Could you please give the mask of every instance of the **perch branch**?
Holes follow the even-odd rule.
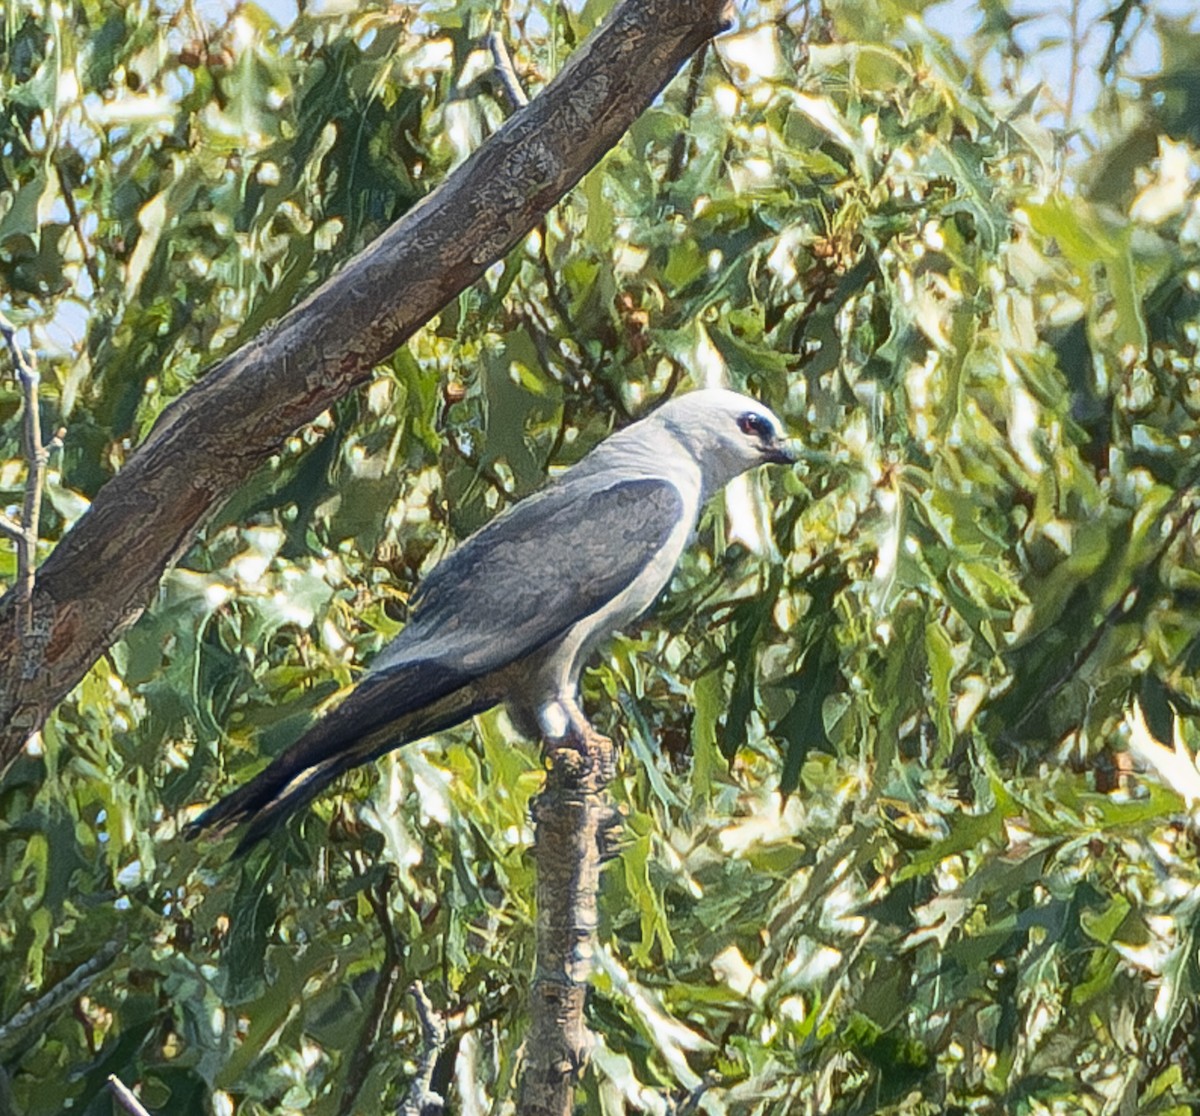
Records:
[[[611,740],[590,732],[585,738],[552,752],[545,788],[534,802],[535,837],[534,854],[537,866],[537,960],[530,1005],[531,1018],[518,1104],[519,1116],[569,1116],[573,1110],[575,1085],[588,1057],[590,1038],[584,1019],[587,985],[592,965],[600,867],[610,846],[616,815],[605,792],[616,768]]]

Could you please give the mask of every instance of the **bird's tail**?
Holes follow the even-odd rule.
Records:
[[[313,800],[342,773],[402,745],[457,724],[497,703],[499,695],[474,682],[466,682],[452,671],[429,672],[424,664],[414,664],[400,676],[390,670],[367,676],[341,705],[315,723],[300,739],[246,784],[229,793],[186,826],[184,834],[190,840],[209,830],[220,836],[246,824],[234,855],[243,854],[289,816]]]
[[[355,743],[353,748],[294,771],[295,763],[288,763],[291,754],[284,753],[248,782],[225,796],[186,826],[184,834],[190,841],[207,830],[221,837],[241,825],[246,824],[234,854],[241,855],[272,831],[275,826],[312,801],[342,773],[407,742],[409,738],[403,732],[374,734]]]

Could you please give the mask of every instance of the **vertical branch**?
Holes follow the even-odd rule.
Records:
[[[693,57],[689,72],[688,83],[684,106],[684,115],[690,119],[697,107],[709,44],[704,44]],[[670,160],[665,177],[665,182],[675,182],[684,170],[690,137],[688,129],[677,133],[673,145]]]
[[[510,104],[514,111],[528,104],[528,97],[521,84],[501,33],[494,29],[487,35],[487,43],[491,53],[496,74]]]
[[[338,1110],[339,1116],[347,1116],[355,1110],[359,1095],[370,1071],[378,1045],[392,1019],[392,1003],[400,975],[401,952],[390,911],[390,895],[399,875],[391,866],[379,884],[368,887],[365,893],[382,931],[385,949],[372,1004],[350,1062]],[[361,857],[356,858],[355,866],[360,876],[366,873]]]
[[[615,816],[605,791],[615,769],[612,741],[590,732],[576,746],[560,748],[551,755],[546,787],[532,806],[536,829],[534,852],[537,865],[537,964],[530,1000],[531,1021],[517,1111],[522,1116],[570,1116],[574,1105],[574,1088],[587,1057],[590,1038],[583,1016],[592,961],[600,867]]]
[[[120,1109],[132,1116],[150,1116],[149,1112],[141,1103],[138,1097],[115,1075],[109,1075],[107,1082],[108,1087]]]
[[[422,1048],[417,1070],[399,1110],[400,1116],[428,1116],[432,1113],[445,1113],[445,1099],[435,1091],[433,1081],[438,1062],[447,1042],[447,1027],[445,1021],[437,1014],[424,990],[422,982],[418,980],[413,983],[410,992],[415,1002],[422,1033]]]
[[[39,410],[39,375],[34,361],[29,358],[16,339],[16,326],[0,312],[0,331],[7,346],[24,401],[23,450],[27,465],[27,473],[21,521],[17,522],[0,512],[0,533],[12,540],[16,546],[19,643],[24,653],[28,653],[32,622],[32,607],[36,570],[36,554],[39,535],[41,502],[44,487],[47,452],[42,440]]]
[[[101,288],[101,278],[98,266],[87,237],[83,229],[78,207],[71,184],[61,163],[55,161],[54,165],[62,196],[68,211],[68,216],[77,240],[86,270],[93,287],[93,294],[99,295]]]

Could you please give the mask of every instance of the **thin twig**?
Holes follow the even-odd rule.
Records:
[[[1008,730],[1009,736],[1018,733],[1034,715],[1056,696],[1073,680],[1100,645],[1104,637],[1111,629],[1130,609],[1135,599],[1142,591],[1141,576],[1159,564],[1179,536],[1190,524],[1200,510],[1200,504],[1192,504],[1179,515],[1156,552],[1115,602],[1109,607],[1084,644],[1078,648],[1062,672],[1027,705]],[[1190,486],[1176,491],[1161,513],[1161,521],[1165,521],[1177,512]]]
[[[544,222],[538,246],[540,264],[549,302],[565,329],[565,336],[577,338],[581,334],[575,327],[573,316],[558,284],[556,273],[550,261],[548,250],[548,229]],[[598,391],[625,422],[631,421],[632,417],[621,396],[603,376],[601,363],[587,357],[586,361],[572,356],[567,358],[576,366],[576,383],[582,383],[585,375],[594,390]],[[540,309],[532,299],[529,307],[541,316]],[[544,327],[547,333],[553,335],[553,331],[547,322]],[[586,350],[581,347],[581,351],[586,357]]]
[[[690,67],[687,90],[685,95],[684,114],[689,120],[694,113],[699,100],[701,85],[708,49],[707,42],[694,56]],[[666,182],[673,182],[678,179],[684,168],[688,146],[689,131],[685,128],[676,134],[665,178]]]
[[[558,382],[575,391],[587,390],[592,382],[591,372],[574,352],[567,350],[559,342],[552,350],[547,339],[558,341],[551,323],[543,309],[535,300],[531,300],[520,312],[524,321],[532,327],[529,333],[546,369]],[[561,365],[561,375],[555,370]],[[543,239],[546,232],[543,225]]]
[[[358,1098],[372,1066],[376,1049],[392,1014],[391,1007],[400,971],[400,950],[390,910],[390,894],[399,877],[394,867],[390,867],[378,885],[367,888],[365,893],[382,931],[385,950],[371,1009],[365,1021],[348,1070],[339,1108],[339,1116],[347,1116],[356,1109]],[[355,865],[361,875],[367,870],[360,854],[356,854]]]
[[[4,338],[24,399],[24,422],[23,439],[27,470],[22,517],[19,526],[6,516],[2,531],[16,545],[19,640],[22,650],[28,650],[32,623],[32,604],[36,573],[36,557],[47,452],[42,440],[38,400],[39,376],[35,363],[26,354],[16,339],[16,326],[0,312],[0,334]]]
[[[491,53],[496,74],[513,109],[524,107],[528,102],[528,97],[522,86],[503,38],[499,31],[493,29],[487,36],[487,44]]]
[[[447,1030],[445,1022],[435,1010],[424,990],[422,981],[416,980],[409,991],[415,1002],[422,1033],[422,1048],[417,1070],[410,1084],[409,1089],[399,1109],[400,1116],[428,1116],[445,1111],[445,1099],[434,1091],[432,1083],[438,1060],[447,1043]]]
[[[504,480],[492,464],[484,461],[476,454],[466,448],[455,435],[451,434],[447,441],[451,447],[463,462],[476,471],[478,475],[487,481],[505,501],[512,501],[513,494]]]
[[[134,1116],[152,1116],[149,1112],[141,1103],[137,1096],[118,1078],[114,1075],[108,1075],[107,1084],[120,1108]]]
[[[579,335],[575,332],[573,317],[558,285],[556,272],[549,258],[548,245],[548,230],[543,226],[538,245],[539,259],[549,302],[562,323],[567,327],[568,335],[574,337]],[[531,302],[531,309],[537,304]]]
[[[24,532],[21,527],[20,524],[4,513],[0,512],[0,535],[3,535],[12,541],[19,544],[24,542]]]
[[[93,254],[89,248],[89,243],[82,226],[79,211],[71,185],[61,164],[57,162],[54,165],[59,182],[61,193],[67,209],[69,219],[79,245],[86,271],[91,281],[94,295],[100,294],[101,279],[97,263]]]
[[[723,1084],[723,1078],[719,1071],[710,1070],[699,1084],[694,1087],[677,1109],[678,1116],[689,1116],[693,1113],[699,1111],[699,1106],[705,1095],[713,1089]]]
[[[561,417],[555,435],[547,452],[545,460],[546,472],[554,464],[564,444],[568,427],[574,418],[573,398],[565,395],[563,404]]]
[[[24,1006],[0,1027],[0,1045],[27,1028],[40,1017],[57,1008],[64,1003],[81,995],[115,958],[122,947],[120,941],[112,940],[102,947],[87,961],[82,963],[35,1001]]]

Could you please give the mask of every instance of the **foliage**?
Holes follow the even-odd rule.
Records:
[[[524,244],[378,372],[369,388],[302,432],[205,533],[144,615],[91,672],[0,786],[0,1109],[25,1114],[108,1110],[102,1082],[115,1072],[159,1113],[374,1112],[394,1107],[420,1047],[412,1004],[379,991],[420,978],[452,1026],[441,1082],[458,1112],[498,1110],[513,1094],[532,946],[529,802],[541,779],[537,757],[497,713],[356,773],[270,849],[240,864],[178,839],[178,821],[281,749],[399,627],[412,586],[448,546],[653,399],[685,382],[726,375],[783,412],[808,448],[805,469],[734,489],[712,509],[658,617],[620,641],[587,677],[588,708],[627,746],[618,785],[626,842],[605,876],[603,943],[590,1015],[599,1039],[584,1097],[590,1110],[729,1113],[1188,1112],[1200,1099],[1195,1010],[1200,871],[1194,830],[1178,793],[1131,770],[1121,723],[1136,699],[1161,739],[1200,740],[1197,485],[1200,344],[1200,32],[1142,2],[1118,5],[1092,69],[1099,92],[1086,112],[1033,78],[1044,52],[1005,5],[989,2],[974,37],[943,38],[922,2],[754,5]],[[41,360],[44,427],[66,429],[49,474],[49,549],[172,400],[216,358],[254,335],[425,192],[505,116],[482,41],[496,8],[466,3],[306,10],[286,29],[251,3],[212,27],[182,6],[8,5],[0,49],[0,269],[5,307]],[[527,3],[500,23],[532,94],[586,35],[606,6]],[[0,487],[15,507],[24,481],[17,384],[0,380]],[[368,1066],[354,1060],[375,1018],[385,1034]]]

